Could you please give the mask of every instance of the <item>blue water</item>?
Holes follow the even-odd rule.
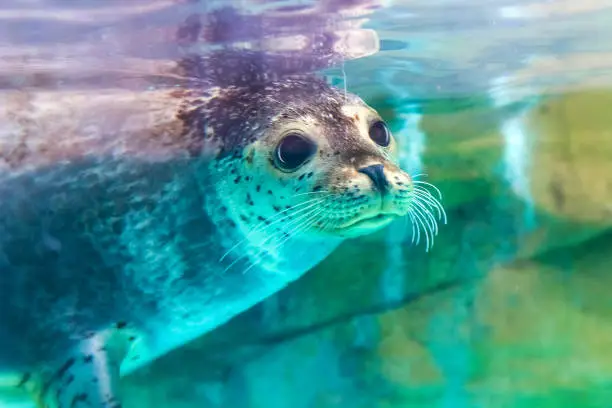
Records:
[[[150,89],[158,84],[152,73],[188,53],[204,54],[224,46],[309,55],[314,68],[336,86],[357,94],[378,110],[389,123],[401,147],[400,163],[413,174],[422,173],[441,190],[448,218],[431,251],[413,243],[412,230],[403,219],[376,234],[346,243],[320,266],[289,287],[216,330],[123,379],[125,408],[205,407],[226,408],[430,408],[473,408],[612,407],[612,303],[609,299],[612,210],[612,104],[612,5],[611,1],[511,0],[417,1],[366,0],[288,1],[3,0],[0,10],[0,88],[5,89]],[[335,51],[333,59],[319,58],[322,49]],[[0,401],[0,408],[31,407]]]

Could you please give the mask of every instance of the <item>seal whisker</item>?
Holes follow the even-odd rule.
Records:
[[[318,208],[313,208],[319,203],[315,203],[306,209],[302,209],[306,212],[293,219],[285,225],[287,226],[291,226],[310,216],[310,215],[318,210]],[[266,246],[267,244],[285,234],[287,232],[283,230],[279,230],[274,232],[265,238],[259,245],[261,248],[260,253],[266,250]]]
[[[287,233],[284,239],[272,248],[274,250],[279,249],[283,245],[290,239],[298,235],[314,224],[317,220],[317,218],[322,212],[326,210],[325,205],[312,212],[309,215],[302,223],[297,225],[297,226]]]
[[[297,235],[296,231],[303,230],[313,224],[305,225],[311,220],[316,221],[316,217],[323,211],[325,210],[325,207],[320,207],[303,214],[292,222],[298,221],[298,225],[288,233],[284,231],[279,231],[266,238],[262,243],[258,252],[253,258],[251,265],[242,272],[244,274],[260,263],[265,253],[279,249],[284,244],[291,238]],[[286,236],[283,240],[277,243],[270,249],[265,246],[269,241],[280,237],[278,236]],[[299,222],[305,218],[307,219],[300,225]]]
[[[426,225],[422,218],[423,214],[418,211],[418,206],[417,208],[413,207],[411,211],[415,216],[415,220],[419,223],[423,230],[424,236],[425,234],[426,244],[426,252],[428,252],[430,245],[430,238],[428,232],[430,230],[428,230]]]
[[[422,207],[414,209],[419,212],[421,216],[421,218],[425,223],[427,228],[431,243],[430,248],[433,247],[434,239],[438,232],[438,226],[436,220],[428,210]]]
[[[309,209],[321,202],[325,200],[325,197],[316,197],[290,207],[277,213],[261,222],[254,228],[252,232],[262,232],[274,225],[275,225],[293,216]],[[263,226],[263,229],[259,229],[259,228]]]
[[[255,232],[262,232],[274,225],[296,214],[309,209],[319,203],[324,198],[314,198],[292,206],[270,217],[259,223],[248,232],[245,237],[228,250],[223,255],[219,260],[220,263],[235,249],[250,238]],[[295,213],[290,211],[296,209]],[[270,220],[275,220],[274,222],[270,222]]]
[[[382,150],[381,153],[384,158],[390,162],[394,163],[397,161],[393,159],[388,151]]]
[[[412,194],[416,199],[426,204],[437,211],[438,219],[442,219],[445,225],[447,221],[446,213],[441,203],[430,194],[429,192],[417,189],[415,189]]]
[[[283,240],[275,245],[271,250],[277,250],[281,248],[285,245],[288,240],[295,237],[304,232],[308,228],[314,224],[317,220],[317,216],[326,209],[325,207],[316,209],[306,215],[307,220],[300,224],[290,232],[287,235]],[[241,274],[245,274],[251,269],[257,265],[259,265],[263,256],[267,252],[263,246],[259,251],[251,265],[244,270]]]
[[[412,227],[412,244],[418,245],[420,241],[420,229],[418,224],[416,221],[415,217],[416,217],[412,210],[408,211],[408,215],[410,218],[411,223]]]
[[[443,220],[444,224],[447,224],[447,216],[443,206],[428,190],[417,188],[413,191],[413,195],[419,200],[426,202],[430,206],[436,210],[438,214],[438,219]]]
[[[433,245],[433,239],[431,230],[431,226],[429,224],[426,219],[426,217],[420,210],[416,209],[415,209],[419,214],[421,222],[422,222],[424,234],[426,239],[426,252],[430,252],[429,251]]]
[[[320,203],[325,201],[324,198],[318,198],[316,199],[310,200],[311,204],[304,208],[300,208],[295,211],[288,213],[283,217],[268,225],[259,232],[264,232],[269,229],[274,225],[284,221],[293,217],[296,215],[300,214],[298,217],[293,219],[284,225],[293,225],[296,220],[300,220],[304,214],[300,213],[306,212],[306,214],[309,214],[311,209],[318,206]]]
[[[412,202],[417,206],[418,206],[418,210],[421,211],[424,216],[423,218],[427,223],[432,233],[432,234],[436,235],[438,232],[438,228],[436,220],[431,213],[431,211],[427,209],[425,205],[418,199],[417,199]]]
[[[412,178],[413,182],[419,177],[427,177],[427,174],[425,173],[419,173],[415,175],[411,175],[410,177]]]
[[[433,188],[437,193],[440,200],[442,200],[442,194],[440,190],[437,187],[430,183],[425,181],[420,180],[422,181],[416,180],[418,181],[413,181],[413,184],[419,185],[425,185],[425,186]]]
[[[245,250],[244,254],[236,258],[233,262],[228,265],[224,271],[224,273],[228,271],[232,267],[241,260],[248,256]],[[223,258],[229,254],[230,252],[248,239],[248,235],[256,231],[251,231],[245,238],[235,245],[225,254]],[[282,233],[280,230],[279,232],[271,234],[271,235],[262,241],[259,245],[263,247],[270,239],[274,238],[275,234]],[[311,204],[311,205],[304,209],[301,209],[297,212],[306,211],[308,215],[313,210],[308,210],[315,206],[319,203],[317,202]],[[270,228],[273,225],[271,224],[259,232],[264,232],[265,230]],[[287,215],[287,216],[276,221],[280,222],[284,219],[288,218],[292,215]]]
[[[311,191],[313,192],[308,192],[295,194],[291,197],[296,197],[305,195],[320,194],[324,194],[328,193],[329,195],[333,194],[329,191]]]
[[[331,219],[325,219],[323,216],[323,221],[321,225],[318,227],[322,230],[325,230],[331,223]],[[328,211],[330,207],[332,206],[328,203],[327,202],[324,208],[325,211]],[[315,223],[320,222],[321,222],[320,219],[318,220],[316,220]]]

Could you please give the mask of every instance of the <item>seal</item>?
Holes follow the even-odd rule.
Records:
[[[241,75],[255,67],[247,63],[231,84],[213,87],[156,88],[145,91],[113,89],[78,91],[8,91],[1,93],[0,116],[0,385],[30,392],[41,407],[64,408],[80,407],[121,408],[119,378],[218,326],[286,286],[322,261],[344,240],[375,232],[400,217],[411,216],[415,235],[432,239],[444,210],[425,182],[416,180],[400,168],[396,159],[398,146],[382,117],[358,97],[332,87],[315,75],[305,74],[276,77],[267,74],[269,66],[255,75]],[[181,66],[200,69],[212,60],[197,57]],[[227,55],[214,60],[228,62]]]

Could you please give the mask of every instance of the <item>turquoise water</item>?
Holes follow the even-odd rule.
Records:
[[[307,56],[314,69],[340,88],[358,94],[381,113],[400,143],[400,162],[411,174],[426,173],[426,180],[440,188],[449,223],[441,225],[432,250],[413,243],[412,231],[403,219],[373,235],[346,242],[328,259],[284,290],[208,334],[122,379],[124,407],[315,408],[392,408],[612,407],[612,302],[609,297],[612,209],[612,128],[609,111],[612,101],[612,4],[608,1],[356,1],[131,1],[5,0],[0,8],[0,85],[2,89],[57,90],[121,88],[141,90],[159,87],[158,71],[187,53],[204,54],[225,45]],[[322,58],[320,53],[331,49],[332,59]]]

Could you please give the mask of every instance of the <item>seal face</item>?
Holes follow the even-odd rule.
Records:
[[[276,78],[257,77],[228,86],[140,92],[119,91],[87,97],[73,93],[1,95],[0,127],[0,276],[0,384],[33,392],[40,406],[59,408],[84,406],[120,408],[119,377],[216,327],[280,289],[322,261],[345,239],[373,233],[402,215],[411,217],[415,236],[431,239],[444,212],[438,200],[419,182],[400,169],[396,160],[398,146],[382,118],[358,97],[336,89],[312,75],[292,75]]]
[[[414,198],[411,177],[399,168],[396,161],[397,146],[387,127],[378,114],[357,97],[329,87],[323,82],[314,78],[271,83],[257,93],[249,93],[244,106],[252,107],[255,116],[246,120],[252,122],[251,128],[260,128],[265,137],[257,137],[242,148],[239,160],[231,158],[219,166],[222,172],[230,175],[217,184],[220,196],[226,197],[231,201],[232,215],[247,232],[256,221],[262,222],[280,211],[301,207],[299,214],[291,217],[297,230],[308,229],[308,235],[316,239],[352,237],[372,232],[388,224],[396,217],[406,215]],[[264,105],[270,110],[262,116],[268,118],[263,124],[255,107]]]

